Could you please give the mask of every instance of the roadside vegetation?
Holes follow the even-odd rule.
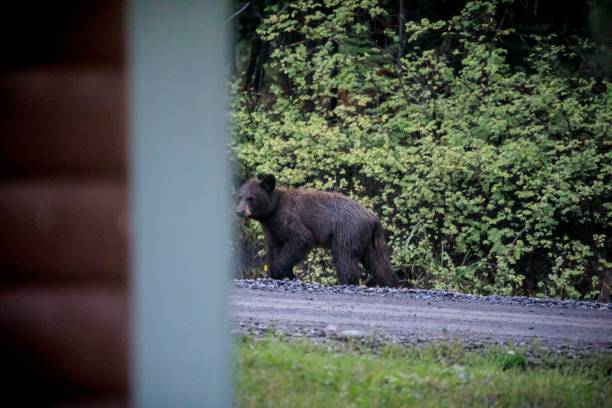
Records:
[[[607,1],[579,1],[566,8],[553,1],[477,0],[473,1],[305,0],[294,1],[252,0],[239,16],[232,98],[233,144],[237,172],[244,177],[273,172],[281,185],[339,191],[353,197],[380,215],[393,251],[392,262],[404,285],[475,293],[607,300],[612,280],[612,159],[611,146],[612,100],[610,38],[607,23],[612,12]],[[334,283],[334,272],[326,254],[314,251],[297,274],[302,280]],[[254,223],[242,232],[253,242],[261,242],[261,232]],[[264,274],[261,268],[247,271],[247,278]]]
[[[467,407],[485,406],[598,407],[609,406],[612,396],[611,372],[612,368],[612,355],[608,353],[597,355],[574,357],[540,351],[495,347],[469,351],[457,344],[442,343],[421,348],[384,347],[375,349],[355,343],[315,343],[305,340],[298,341],[268,337],[259,340],[249,336],[236,339],[237,366],[236,403],[242,407]]]

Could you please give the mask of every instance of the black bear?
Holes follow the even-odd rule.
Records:
[[[337,273],[338,281],[342,284],[358,284],[360,276],[359,262],[380,286],[397,286],[398,280],[392,269],[388,259],[389,249],[386,244],[379,219],[371,212],[350,198],[338,193],[309,190],[276,188],[276,178],[272,175],[267,175],[259,180],[251,179],[243,183],[238,191],[236,212],[240,217],[253,219],[259,221],[263,228],[266,244],[266,253],[270,277],[275,279],[294,278],[293,267],[305,258],[310,250],[316,246],[330,249]]]

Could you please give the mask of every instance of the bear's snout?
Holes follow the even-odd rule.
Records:
[[[251,211],[248,205],[241,205],[243,204],[239,205],[237,209],[236,208],[236,213],[239,217],[243,218],[247,218],[251,216]]]

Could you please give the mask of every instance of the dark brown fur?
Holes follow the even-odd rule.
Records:
[[[241,217],[255,219],[261,223],[265,234],[267,258],[270,277],[277,279],[294,278],[293,267],[305,258],[313,247],[330,248],[337,273],[338,281],[342,284],[357,284],[361,275],[359,262],[380,286],[397,286],[398,281],[388,261],[389,249],[385,242],[380,221],[374,214],[355,201],[341,194],[308,190],[277,188],[274,176],[268,175],[260,180],[252,179],[245,182],[239,189],[237,212]]]

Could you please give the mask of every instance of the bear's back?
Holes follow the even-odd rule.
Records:
[[[297,219],[312,232],[318,245],[327,246],[331,237],[340,233],[346,233],[347,228],[355,230],[370,229],[379,221],[373,213],[351,198],[339,193],[302,189],[278,189],[281,195],[280,208],[282,219]]]

